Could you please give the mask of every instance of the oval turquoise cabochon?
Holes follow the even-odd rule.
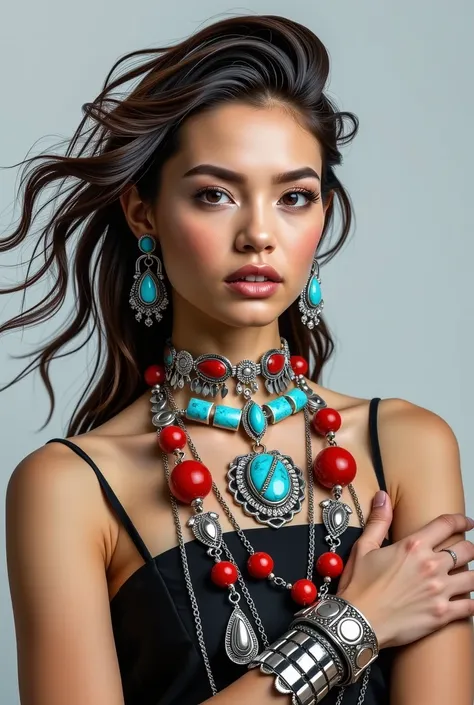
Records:
[[[312,306],[317,306],[321,302],[322,296],[320,284],[316,276],[313,276],[310,283],[309,287],[308,294],[309,301]]]
[[[275,462],[275,464],[268,486],[261,497],[271,503],[284,501],[290,493],[291,487],[291,482],[289,473],[284,464],[273,455],[266,453],[261,453],[252,459],[249,466],[249,478],[254,488],[260,493]]]
[[[155,246],[155,242],[154,239],[149,236],[144,236],[140,239],[139,244],[139,246],[142,251],[146,253],[150,253],[154,250]]]

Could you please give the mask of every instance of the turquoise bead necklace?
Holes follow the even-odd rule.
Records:
[[[252,451],[248,454],[236,457],[230,464],[227,475],[228,487],[236,503],[240,505],[248,515],[254,516],[258,522],[277,528],[290,521],[296,513],[300,511],[305,494],[305,483],[302,472],[294,463],[291,458],[277,451],[268,451],[261,442],[268,427],[268,422],[275,424],[307,408],[308,396],[296,386],[294,389],[261,406],[253,400],[249,400],[242,409],[219,404],[192,397],[184,413],[186,420],[207,424],[211,423],[215,427],[236,431],[240,428],[241,422],[246,434],[253,440]]]
[[[275,424],[304,409],[309,398],[298,387],[261,406],[252,400],[248,401],[242,409],[216,403],[193,397],[189,401],[184,415],[187,420],[201,423],[232,431],[238,431],[242,422],[246,433],[258,444],[267,430],[267,417]]]

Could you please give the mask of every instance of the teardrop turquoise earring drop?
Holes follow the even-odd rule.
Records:
[[[299,303],[299,309],[302,315],[301,318],[303,324],[307,326],[310,330],[319,324],[320,320],[319,317],[324,306],[324,302],[321,291],[321,280],[319,274],[319,264],[315,258],[313,263],[308,281],[300,296]]]
[[[139,240],[138,245],[142,253],[137,259],[135,268],[134,281],[131,289],[129,301],[132,309],[136,311],[135,317],[138,322],[145,316],[145,325],[149,326],[153,325],[153,316],[158,323],[162,318],[162,313],[167,307],[169,302],[164,284],[164,276],[162,272],[162,263],[158,256],[152,254],[156,246],[155,239],[149,235],[144,235]]]

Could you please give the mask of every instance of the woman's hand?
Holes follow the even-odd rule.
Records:
[[[377,493],[376,498],[385,495],[385,503],[380,506],[374,506],[363,534],[354,546],[339,584],[338,594],[359,609],[371,624],[378,638],[380,647],[397,646],[407,644],[424,637],[451,622],[474,615],[474,601],[465,595],[474,591],[474,572],[466,569],[466,564],[474,558],[474,544],[466,540],[456,541],[452,536],[473,529],[474,522],[461,514],[448,514],[440,516],[415,533],[389,546],[380,548],[389,528],[392,518],[392,508],[387,493]],[[452,556],[440,548],[449,546],[457,555],[457,566],[455,571]]]

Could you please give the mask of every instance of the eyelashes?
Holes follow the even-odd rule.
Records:
[[[287,207],[291,210],[303,210],[311,206],[312,203],[317,203],[320,199],[320,195],[317,191],[301,187],[296,187],[283,194],[280,200],[286,196],[294,194],[299,194],[305,196],[308,200],[306,204],[302,206],[298,206],[287,204]],[[202,200],[200,197],[204,194],[208,193],[221,194],[231,198],[229,194],[224,189],[217,187],[204,187],[200,189],[194,194],[194,198],[200,203],[205,206],[213,208],[224,204],[220,202],[214,203]]]

